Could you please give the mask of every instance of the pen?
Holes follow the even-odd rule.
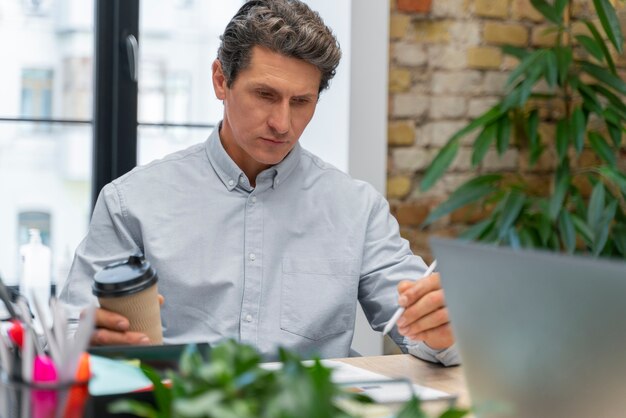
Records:
[[[404,312],[406,307],[399,307],[395,312],[389,321],[386,325],[383,330],[383,335],[387,335],[392,328],[393,328],[397,321]],[[425,272],[420,278],[421,279],[427,277],[432,274],[437,265],[437,260],[434,260]]]

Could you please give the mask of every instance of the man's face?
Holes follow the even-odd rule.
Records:
[[[302,60],[285,56],[262,47],[257,46],[252,49],[250,65],[239,73],[229,89],[226,84],[219,60],[213,63],[213,82],[217,98],[224,101],[224,117],[220,133],[224,147],[229,155],[253,182],[259,172],[282,161],[297,142],[313,115],[316,107],[321,76],[321,72],[313,65]]]

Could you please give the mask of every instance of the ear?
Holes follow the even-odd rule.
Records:
[[[220,100],[224,100],[226,96],[227,85],[226,78],[222,70],[222,65],[218,58],[212,63],[212,80],[216,97]]]

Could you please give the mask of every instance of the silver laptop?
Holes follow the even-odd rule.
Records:
[[[451,240],[431,239],[431,245],[437,258],[453,329],[456,337],[473,406],[478,417],[626,417],[626,262],[617,260],[602,260],[506,248]]]

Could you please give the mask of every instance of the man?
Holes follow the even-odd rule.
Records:
[[[341,357],[349,355],[354,328],[356,304],[359,300],[373,328],[381,331],[400,303],[407,308],[391,335],[401,348],[427,360],[451,364],[458,362],[437,273],[414,283],[402,279],[418,279],[426,268],[422,260],[411,253],[384,198],[369,185],[356,181],[298,146],[298,140],[313,116],[320,93],[327,88],[342,55],[336,40],[319,16],[298,0],[258,0],[245,3],[227,26],[211,73],[216,96],[224,105],[223,121],[204,144],[199,144],[134,170],[104,187],[95,207],[88,235],[77,250],[75,260],[61,298],[77,310],[94,301],[90,289],[93,275],[105,265],[140,250],[159,273],[159,290],[163,294],[162,317],[165,343],[180,343],[202,339],[211,342],[230,337],[253,344],[265,355],[273,354],[279,344],[306,356]],[[146,336],[128,331],[127,319],[99,308],[92,344],[148,344]]]

